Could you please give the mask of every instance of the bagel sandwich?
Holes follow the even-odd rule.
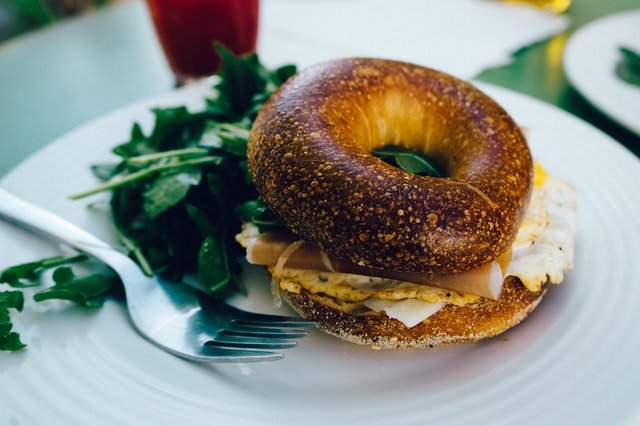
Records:
[[[572,267],[576,221],[575,191],[570,184],[548,174],[540,164],[534,163],[522,131],[502,108],[474,86],[437,71],[402,62],[354,58],[320,64],[295,75],[273,95],[258,114],[248,142],[248,167],[261,197],[287,229],[263,233],[249,222],[235,239],[247,249],[248,262],[267,266],[272,276],[274,295],[282,298],[304,317],[316,320],[323,331],[343,339],[377,348],[425,347],[478,340],[495,336],[521,322],[538,304],[551,284],[562,283],[564,271]],[[390,165],[370,153],[389,144],[425,154],[443,171],[443,177],[418,176]]]

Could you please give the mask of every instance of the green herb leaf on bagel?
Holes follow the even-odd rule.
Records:
[[[397,167],[409,173],[425,176],[438,177],[443,177],[443,175],[431,160],[424,155],[405,148],[388,145],[372,152],[373,155],[388,163]]]

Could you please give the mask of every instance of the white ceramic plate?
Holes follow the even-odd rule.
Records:
[[[640,261],[640,191],[640,162],[604,134],[560,110],[511,92],[483,85],[521,124],[530,128],[533,153],[551,173],[574,182],[579,196],[579,233],[575,267],[561,287],[552,287],[540,306],[526,321],[497,340],[425,350],[379,351],[352,345],[315,331],[281,361],[261,364],[197,365],[173,357],[139,339],[128,324],[123,308],[116,303],[107,303],[103,309],[93,312],[56,303],[36,307],[32,302],[14,319],[29,347],[21,353],[0,353],[0,424],[63,423],[86,424],[196,423],[217,424],[411,424],[638,423],[640,416],[640,332]],[[45,147],[1,180],[8,189],[69,219],[104,238],[112,239],[104,214],[87,209],[84,202],[70,202],[65,196],[94,185],[88,165],[110,158],[109,149],[126,138],[133,119],[149,124],[148,106],[201,102],[201,92],[191,89],[129,107],[88,124]],[[0,223],[0,267],[55,253],[58,248]],[[249,274],[250,297],[234,301],[240,306],[266,312],[278,312],[271,303],[264,274],[253,269]]]
[[[625,82],[616,76],[615,68],[621,57],[619,47],[628,47],[640,53],[640,9],[616,14],[599,19],[583,27],[571,37],[566,47],[563,62],[564,69],[572,85],[593,105],[611,118],[640,136],[640,87]]]

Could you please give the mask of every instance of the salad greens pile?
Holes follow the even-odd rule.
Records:
[[[114,227],[123,244],[147,274],[157,273],[179,281],[186,274],[196,271],[202,282],[214,296],[223,298],[242,289],[238,276],[240,269],[239,257],[241,249],[233,239],[240,229],[241,219],[236,213],[237,208],[245,215],[257,215],[258,195],[247,171],[246,149],[250,128],[261,106],[280,85],[296,72],[295,66],[289,65],[270,71],[261,65],[255,53],[239,58],[219,45],[217,51],[223,58],[219,81],[214,87],[217,96],[207,100],[204,110],[191,113],[185,106],[153,109],[155,124],[150,134],[145,134],[139,124],[134,124],[129,141],[116,147],[114,151],[121,159],[119,163],[93,166],[94,173],[104,181],[102,185],[71,198],[78,199],[102,191],[112,191],[111,210]]]
[[[254,54],[237,57],[220,45],[215,48],[223,60],[212,98],[206,100],[206,107],[193,113],[183,106],[152,109],[156,123],[147,135],[138,123],[134,123],[129,140],[113,149],[120,159],[117,163],[93,165],[92,172],[103,182],[93,189],[71,197],[79,199],[104,191],[111,191],[110,210],[115,231],[125,249],[147,274],[159,274],[178,281],[186,274],[196,273],[213,296],[223,298],[235,293],[245,291],[238,277],[241,270],[242,248],[233,240],[244,222],[253,222],[262,231],[282,228],[278,218],[259,197],[247,169],[246,149],[251,126],[259,110],[272,93],[296,71],[295,65],[286,65],[273,70],[266,69]],[[25,347],[11,322],[9,310],[22,311],[25,300],[21,289],[41,285],[43,272],[50,271],[54,285],[34,294],[33,300],[64,299],[89,308],[101,307],[108,296],[121,292],[121,284],[118,277],[111,272],[77,275],[70,266],[89,261],[85,255],[55,257],[8,268],[0,273],[0,283],[8,284],[13,290],[0,291],[0,350],[18,350]],[[383,160],[412,173],[433,176],[441,175],[424,155],[400,148],[386,147],[372,153]]]

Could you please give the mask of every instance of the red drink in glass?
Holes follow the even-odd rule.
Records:
[[[148,5],[157,34],[167,59],[173,71],[179,80],[184,81],[214,74],[218,68],[220,59],[213,49],[214,43],[220,42],[236,54],[244,54],[255,50],[258,26],[259,0],[147,0]]]

